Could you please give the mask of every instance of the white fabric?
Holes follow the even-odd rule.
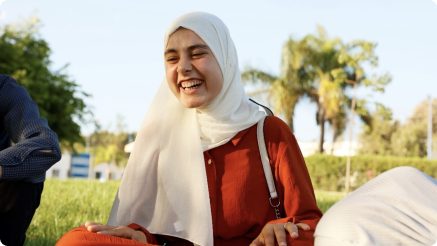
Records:
[[[315,233],[315,246],[347,246],[352,245],[356,246],[379,245],[383,246],[390,245],[434,245],[437,239],[437,181],[416,169],[411,167],[398,167],[384,173],[375,178],[344,198],[327,211],[318,224]]]
[[[218,96],[208,105],[201,110],[185,108],[171,92],[165,79],[162,83],[141,126],[108,221],[109,225],[126,225],[130,223],[136,223],[148,229],[150,232],[180,237],[202,246],[213,246],[212,223],[207,182],[203,156],[203,151],[219,146],[227,142],[239,132],[257,123],[266,113],[259,111],[258,106],[249,101],[244,92],[238,67],[237,53],[227,28],[221,20],[211,14],[196,12],[181,16],[170,25],[165,35],[164,50],[171,34],[180,27],[192,30],[209,46],[217,60],[223,73],[224,85]]]

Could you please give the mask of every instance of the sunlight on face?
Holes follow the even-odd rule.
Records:
[[[223,75],[219,65],[213,53],[203,40],[196,34],[192,31],[184,28],[178,28],[170,37],[164,54],[166,77],[168,84],[172,92],[185,107],[190,108],[201,108],[209,104],[220,92],[223,86]]]

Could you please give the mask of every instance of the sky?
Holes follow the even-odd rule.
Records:
[[[315,34],[317,25],[324,27],[330,37],[339,37],[345,42],[359,39],[378,43],[376,53],[379,58],[379,67],[368,72],[381,74],[389,71],[393,79],[382,95],[359,87],[358,96],[373,102],[380,102],[392,109],[394,118],[403,122],[412,115],[414,108],[429,96],[437,97],[437,4],[431,0],[310,0],[304,1],[288,0],[264,1],[260,0],[220,1],[189,0],[181,1],[98,0],[88,1],[80,0],[46,1],[24,0],[0,0],[0,25],[19,21],[30,16],[38,16],[42,23],[41,34],[52,50],[53,71],[68,64],[67,73],[80,85],[82,90],[93,95],[85,101],[93,108],[94,118],[106,129],[115,130],[116,115],[122,115],[128,131],[137,131],[164,76],[163,53],[163,41],[165,30],[174,19],[183,14],[195,11],[209,12],[221,18],[228,27],[238,52],[240,69],[250,66],[277,75],[279,71],[282,45],[291,37],[301,38],[308,34]],[[316,141],[320,130],[315,121],[316,106],[306,98],[298,103],[295,113],[295,135],[299,141]],[[83,125],[82,132],[87,135],[94,130],[93,125]],[[355,139],[360,131],[360,124],[353,128]],[[328,132],[324,139],[331,140],[332,132]]]

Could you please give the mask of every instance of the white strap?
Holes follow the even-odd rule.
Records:
[[[274,199],[279,198],[278,197],[273,176],[269,160],[269,158],[265,143],[264,132],[264,122],[266,118],[267,117],[263,117],[262,119],[258,121],[257,132],[257,137],[260,154],[263,168],[267,183],[271,199]]]

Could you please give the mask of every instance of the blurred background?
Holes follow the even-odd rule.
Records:
[[[436,73],[437,69],[437,4],[431,0],[363,1],[337,0],[328,2],[319,0],[301,1],[219,1],[215,2],[197,1],[56,1],[2,0],[0,7],[0,73],[8,73],[28,89],[33,99],[38,103],[42,116],[47,118],[51,127],[58,133],[63,150],[67,153],[89,153],[91,167],[101,163],[113,164],[120,168],[126,165],[130,146],[125,150],[126,145],[134,141],[138,129],[164,76],[163,61],[163,39],[166,28],[177,16],[194,11],[205,11],[216,15],[227,24],[237,48],[241,70],[247,93],[256,100],[274,109],[275,114],[288,123],[299,141],[304,156],[320,153],[339,156],[366,154],[388,156],[427,157],[434,148],[428,149],[428,121],[429,103],[437,89]],[[437,131],[437,117],[433,117],[434,126],[433,131]],[[71,163],[71,157],[65,163]]]
[[[343,197],[349,190],[353,190],[379,174],[396,166],[412,166],[437,178],[437,102],[435,98],[437,90],[437,4],[431,0],[371,0],[243,1],[138,1],[66,0],[60,1],[0,0],[0,73],[9,74],[28,90],[31,96],[38,104],[41,116],[47,118],[50,126],[58,135],[63,153],[62,159],[49,170],[41,203],[27,232],[26,245],[53,245],[65,232],[88,221],[105,222],[140,125],[164,76],[163,55],[163,40],[166,27],[177,17],[188,12],[203,11],[219,16],[228,27],[238,52],[240,69],[247,94],[257,101],[269,107],[290,126],[297,138],[306,162],[315,191],[318,205],[323,212]]]

